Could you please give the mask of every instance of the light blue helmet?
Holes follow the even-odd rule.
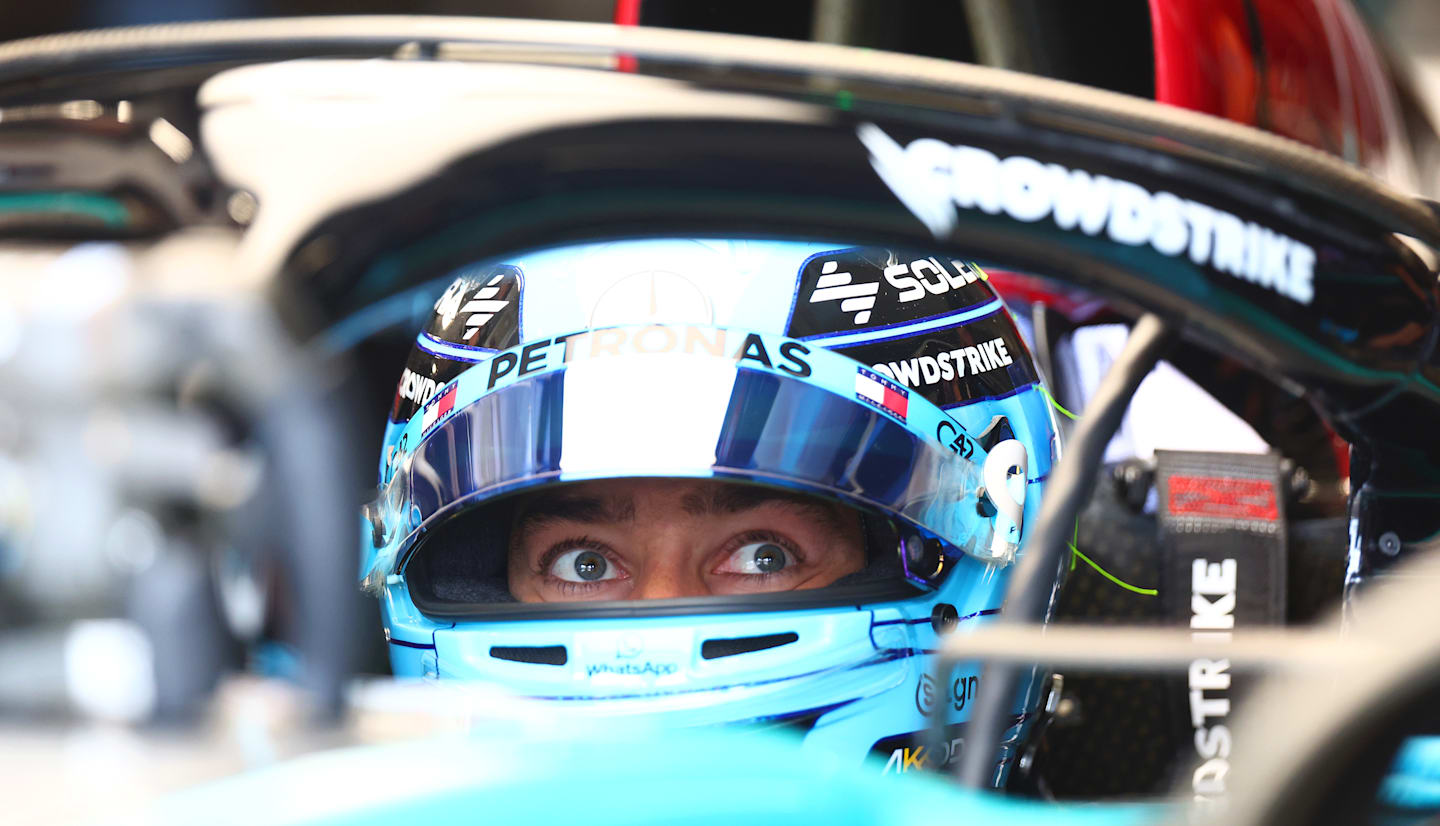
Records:
[[[378,499],[367,508],[362,585],[380,598],[393,669],[400,676],[482,681],[591,713],[640,714],[668,725],[782,721],[803,732],[807,744],[835,753],[881,754],[886,772],[938,766],[955,759],[978,684],[979,667],[960,667],[939,685],[927,670],[940,633],[972,627],[998,612],[1009,570],[1033,520],[1057,449],[1055,424],[1027,348],[980,267],[940,255],[790,242],[664,239],[570,246],[463,269],[440,297],[401,378],[385,437]],[[589,480],[658,479],[731,483],[810,496],[856,511],[865,549],[863,566],[819,587],[634,600],[518,601],[512,594],[515,520],[535,498]],[[1010,744],[996,759],[1008,765],[1038,703],[1038,678],[1016,696]],[[920,734],[937,705],[953,726],[943,754],[927,754]]]

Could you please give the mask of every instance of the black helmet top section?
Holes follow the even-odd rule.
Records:
[[[433,315],[420,335],[403,371],[390,414],[391,422],[407,422],[436,392],[473,363],[495,352],[518,344],[523,281],[521,269],[508,265],[495,265],[468,270],[455,279],[435,303]]]
[[[980,400],[1003,398],[1035,383],[1039,377],[1022,338],[981,269],[956,259],[875,248],[835,250],[810,257],[802,266],[797,294],[787,329],[788,335],[824,346],[865,364],[947,410]]]
[[[961,261],[934,256],[910,255],[882,248],[860,248],[830,251],[810,257],[802,265],[795,304],[786,335],[800,339],[874,330],[944,316],[960,309],[992,302],[997,297],[980,271]]]
[[[435,304],[435,314],[425,328],[422,335],[436,341],[487,352],[508,348],[519,344],[519,328],[522,276],[519,268],[509,265],[497,265],[464,272],[448,287]]]

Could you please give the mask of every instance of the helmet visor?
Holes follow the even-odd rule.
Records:
[[[626,479],[682,479],[746,482],[862,509],[893,519],[902,543],[924,543],[944,550],[921,566],[910,565],[902,574],[920,584],[944,568],[943,557],[988,546],[994,526],[976,507],[984,453],[972,440],[954,438],[960,428],[943,411],[844,357],[783,338],[716,329],[654,326],[593,331],[588,337],[611,334],[610,341],[563,341],[549,356],[525,346],[538,369],[517,377],[523,351],[505,351],[471,369],[412,420],[406,436],[417,435],[418,447],[398,459],[372,513],[376,550],[371,575],[397,573],[413,549],[447,524],[465,524],[451,517],[495,500],[525,501],[508,495],[545,485]],[[513,555],[508,518],[489,511],[491,539],[476,538],[473,553],[490,556],[480,567],[502,572],[505,555]],[[579,546],[546,563],[568,582],[615,573]],[[744,547],[737,566],[764,569],[787,564],[761,540]],[[467,378],[477,382],[465,398]]]

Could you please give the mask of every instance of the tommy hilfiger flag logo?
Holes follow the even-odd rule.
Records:
[[[422,435],[428,434],[431,429],[453,411],[456,398],[458,385],[453,384],[431,400],[424,409],[422,421]]]
[[[857,399],[864,401],[886,412],[904,422],[908,412],[908,401],[909,391],[895,382],[860,366],[857,370],[855,385],[855,391]]]
[[[858,325],[866,323],[870,318],[879,288],[878,282],[852,284],[852,274],[847,272],[836,272],[839,264],[834,260],[823,262],[820,276],[809,299],[809,303],[839,300],[841,312],[855,313],[854,324]]]
[[[484,287],[477,290],[471,300],[460,308],[460,312],[469,314],[465,321],[466,330],[464,340],[472,341],[481,328],[507,305],[509,301],[502,299],[496,301],[495,297],[500,291],[499,283],[503,280],[504,274],[494,276]]]

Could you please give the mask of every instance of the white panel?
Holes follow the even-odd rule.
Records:
[[[1110,463],[1133,457],[1151,458],[1157,449],[1247,453],[1266,453],[1270,447],[1248,424],[1169,363],[1162,361],[1140,384],[1120,428],[1107,448],[1104,461]],[[1123,348],[1129,331],[1123,324],[1082,327],[1072,337],[1081,396],[1088,402],[1095,392],[1104,374]]]

